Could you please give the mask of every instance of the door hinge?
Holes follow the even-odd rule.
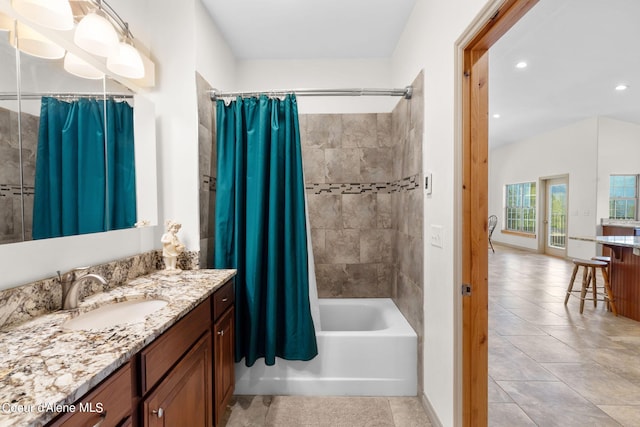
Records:
[[[463,296],[470,296],[471,294],[471,285],[467,284],[462,284],[461,287],[461,292]]]

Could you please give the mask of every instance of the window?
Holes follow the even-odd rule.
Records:
[[[637,217],[638,195],[638,175],[610,175],[610,181],[609,218],[614,219],[626,219],[635,220]]]
[[[505,214],[506,222],[506,230],[534,234],[536,230],[536,182],[527,182],[529,183],[510,184],[506,185],[506,210]]]

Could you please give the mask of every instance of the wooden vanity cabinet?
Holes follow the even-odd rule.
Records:
[[[213,311],[214,315],[213,336],[214,372],[214,402],[215,426],[219,425],[220,420],[233,394],[235,383],[234,360],[234,348],[235,344],[234,339],[234,309],[235,293],[233,285],[233,281],[229,281],[213,295]]]
[[[166,377],[144,400],[142,406],[143,425],[147,427],[172,426],[212,426],[212,420],[211,388],[212,380],[211,333],[207,332],[170,372]]]
[[[49,426],[82,427],[98,425],[104,427],[142,426],[146,427],[165,426],[211,427],[217,425],[234,391],[234,296],[233,279],[216,289],[212,296],[200,304],[142,350],[127,363],[79,401],[104,405],[103,413],[76,412],[63,415],[53,421]]]
[[[48,425],[57,427],[95,426],[108,427],[117,427],[131,425],[133,388],[134,379],[130,361],[110,376],[87,395],[74,404],[75,412],[70,412],[62,415]]]

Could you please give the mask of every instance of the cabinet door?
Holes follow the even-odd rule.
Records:
[[[91,426],[112,427],[122,425],[124,419],[130,415],[132,406],[132,371],[130,363],[127,363],[91,392],[74,404],[77,412],[65,414],[48,425],[52,427],[79,427]]]
[[[211,333],[207,332],[197,343],[171,371],[168,375],[144,401],[143,406],[143,426],[190,427],[207,427],[211,425],[212,419],[212,380]]]
[[[214,371],[215,385],[214,389],[215,401],[215,417],[217,425],[233,393],[235,384],[234,363],[234,308],[232,306],[214,323]]]

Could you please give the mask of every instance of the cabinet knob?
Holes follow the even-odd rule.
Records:
[[[222,302],[227,302],[228,300],[228,298],[226,297],[222,299]]]
[[[219,332],[218,330],[218,335],[219,335],[223,336],[224,334],[224,330],[220,330]]]
[[[157,409],[159,410],[152,410],[152,413],[158,416],[158,418],[160,418],[162,417],[164,412],[162,408]]]

